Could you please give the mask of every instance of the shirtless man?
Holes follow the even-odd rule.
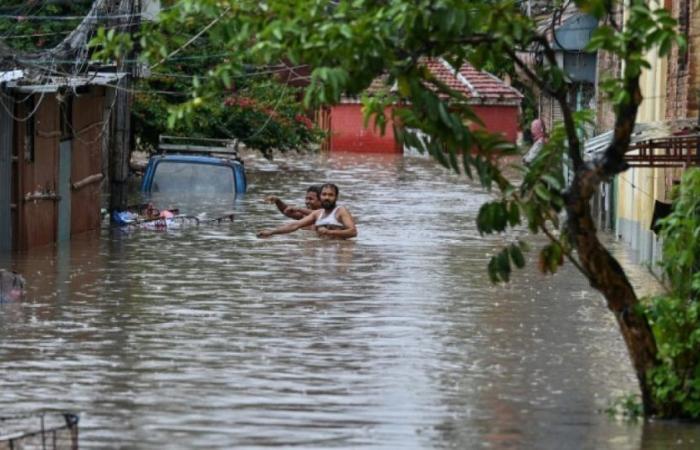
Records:
[[[282,214],[293,219],[298,220],[303,218],[310,214],[314,210],[321,209],[320,197],[321,189],[318,185],[312,185],[307,190],[305,198],[305,202],[306,208],[290,206],[277,197],[272,195],[265,197],[264,201],[267,203],[274,203]]]
[[[301,228],[314,225],[316,231],[319,236],[343,239],[351,238],[357,236],[357,230],[353,219],[349,211],[343,206],[336,206],[336,202],[338,197],[338,186],[328,183],[321,187],[321,209],[315,210],[302,219],[294,221],[273,229],[265,229],[258,232],[258,237],[265,238],[277,234],[284,234],[293,232]]]

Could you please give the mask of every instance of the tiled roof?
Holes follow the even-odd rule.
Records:
[[[452,89],[466,96],[469,103],[489,103],[493,104],[512,103],[519,103],[522,98],[522,94],[495,76],[487,72],[477,70],[466,61],[457,72],[444,60],[435,58],[427,61],[426,64],[431,73],[440,81]]]
[[[364,92],[371,96],[376,94],[383,93],[390,91],[391,86],[388,85],[389,76],[385,75],[380,75],[382,76],[377,77],[372,81],[370,85]]]
[[[489,72],[479,71],[467,63],[460,68],[459,72],[473,87],[476,92],[476,96],[481,98],[505,100],[515,100],[519,102],[523,97],[521,93],[511,86],[507,85],[505,82]]]
[[[453,90],[465,96],[469,104],[499,104],[518,105],[523,97],[518,91],[490,73],[476,69],[468,63],[464,63],[458,72],[444,60],[437,58],[426,59],[421,62],[426,65],[435,78]],[[387,84],[388,76],[380,76],[374,80],[365,92],[371,95],[380,91],[390,88]],[[357,103],[358,99],[345,98],[342,103]]]

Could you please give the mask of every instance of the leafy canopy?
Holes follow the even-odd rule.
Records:
[[[25,52],[32,52],[52,48],[63,40],[80,22],[82,16],[90,10],[91,1],[78,1],[58,3],[52,3],[47,1],[5,0],[0,7],[0,35],[4,43],[13,49]]]
[[[700,327],[700,169],[691,169],[686,172],[677,191],[672,213],[661,221],[663,244],[663,255],[660,265],[668,285],[668,293],[646,300],[645,312],[648,317],[658,343],[661,364],[651,372],[653,393],[660,403],[669,403],[680,409],[683,416],[700,418]]]
[[[571,112],[566,103],[568,77],[558,64],[546,34],[513,0],[265,0],[181,0],[162,13],[160,20],[137,38],[142,57],[152,63],[166,60],[188,46],[194,34],[179,36],[177,31],[195,22],[201,25],[200,31],[222,54],[207,78],[192,84],[192,99],[170,110],[174,120],[184,119],[221,86],[230,87],[248,63],[261,67],[285,61],[295,67],[308,64],[312,69],[303,100],[306,107],[338,102],[342,95],[360,95],[378,76],[386,76],[386,95],[362,98],[367,119],[382,128],[389,122],[385,114],[387,104],[402,104],[407,107],[391,109],[396,136],[406,144],[428,153],[445,166],[479,179],[485,189],[497,189],[497,199],[482,206],[477,223],[481,233],[501,233],[524,222],[532,232],[544,232],[551,240],[540,252],[540,268],[553,273],[566,258],[578,265],[572,251],[574,245],[559,219],[567,188],[561,169],[566,159],[577,168],[582,165],[580,130],[591,114]],[[508,68],[513,76],[556,98],[562,105],[564,120],[552,133],[549,141],[531,167],[522,168],[522,184],[504,175],[506,157],[520,154],[513,145],[485,131],[463,96],[436,80],[423,64],[425,58],[442,58],[457,68],[466,60],[478,68]],[[623,78],[604,83],[619,114],[635,114],[638,99],[633,85],[641,70],[648,65],[642,56],[653,47],[666,54],[678,39],[674,31],[675,22],[664,8],[653,9],[642,0],[632,0],[624,28],[617,24],[613,12],[621,5],[607,0],[579,0],[576,6],[599,19],[599,26],[593,35],[588,50],[605,50],[625,61]],[[489,272],[493,281],[508,281],[512,266],[522,267],[524,243],[509,243],[489,264]],[[103,36],[94,43],[106,49],[96,54],[103,57],[116,53],[109,47],[126,43]],[[523,54],[543,54],[544,64],[527,65]]]

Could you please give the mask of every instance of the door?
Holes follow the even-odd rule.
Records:
[[[62,242],[69,241],[71,234],[71,164],[72,140],[65,140],[60,142],[59,151],[58,187],[57,192],[59,196],[58,207],[58,218],[57,241]]]

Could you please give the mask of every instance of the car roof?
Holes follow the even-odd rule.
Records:
[[[150,159],[157,159],[160,161],[185,162],[193,163],[216,164],[230,165],[237,162],[234,159],[222,157],[199,155],[166,154],[164,155],[153,155]]]

